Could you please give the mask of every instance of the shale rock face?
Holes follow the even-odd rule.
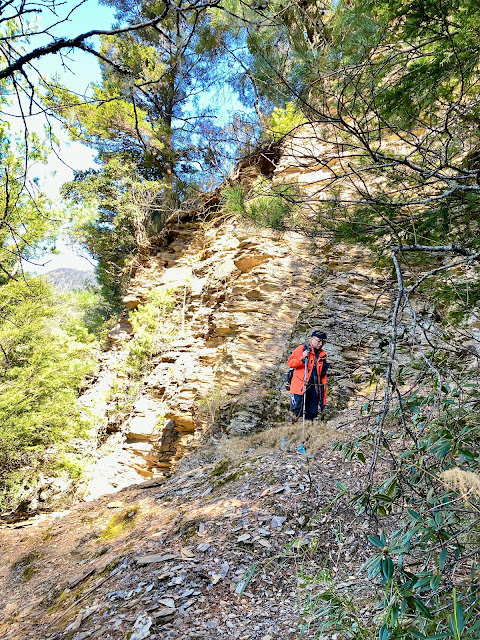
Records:
[[[248,229],[242,222],[219,218],[207,228],[196,222],[181,224],[170,232],[171,241],[137,271],[128,295],[129,300],[146,301],[151,288],[172,287],[185,301],[183,328],[179,328],[179,337],[169,344],[169,349],[155,357],[153,371],[145,381],[142,417],[134,416],[129,422],[127,439],[137,438],[142,423],[147,430],[156,411],[163,411],[166,422],[161,434],[156,437],[154,449],[158,454],[158,469],[168,468],[182,457],[186,449],[195,442],[210,421],[219,420],[226,432],[236,434],[245,433],[257,428],[265,417],[265,402],[271,377],[278,367],[282,372],[285,349],[302,308],[311,297],[312,276],[316,263],[309,251],[309,243],[299,235],[276,236],[271,232]]]
[[[368,253],[341,246],[333,246],[325,242],[312,253],[311,243],[298,234],[277,235],[270,231],[247,228],[243,222],[219,218],[207,226],[195,221],[174,225],[168,232],[169,241],[139,268],[128,292],[127,301],[131,309],[146,301],[152,290],[173,286],[183,309],[182,321],[175,339],[153,359],[151,372],[144,381],[143,390],[126,422],[121,426],[123,475],[128,467],[127,475],[114,482],[120,487],[132,482],[131,470],[144,477],[161,477],[172,470],[187,452],[197,446],[208,426],[215,423],[229,434],[242,435],[264,427],[270,422],[288,416],[288,392],[278,399],[278,388],[287,369],[285,360],[296,345],[307,340],[313,328],[325,329],[330,336],[326,347],[333,369],[329,393],[330,407],[346,406],[355,388],[351,375],[356,373],[359,387],[368,373],[369,358],[381,348],[390,297],[377,281]],[[376,304],[376,319],[367,319]]]
[[[173,469],[187,452],[196,446],[212,423],[232,435],[248,434],[288,415],[288,392],[278,399],[278,389],[287,369],[286,358],[297,345],[307,341],[314,327],[328,332],[326,348],[332,366],[329,381],[329,414],[355,401],[356,391],[367,386],[372,364],[384,348],[391,302],[391,281],[376,270],[368,249],[338,244],[322,239],[314,244],[299,233],[280,234],[248,225],[245,221],[224,215],[220,210],[206,218],[204,206],[169,221],[148,258],[137,269],[123,303],[132,311],[148,300],[154,290],[173,290],[180,314],[175,338],[154,356],[141,393],[126,421],[120,426],[122,469],[111,484],[120,487],[131,482],[131,471],[144,477],[162,477]],[[273,172],[268,168],[273,182],[295,182],[311,200],[313,216],[316,204],[321,198],[321,185],[342,161],[341,150],[319,146],[307,128],[285,146]],[[111,335],[119,359],[125,339],[132,333],[127,314]],[[244,167],[246,182],[252,182],[263,170],[261,165]]]

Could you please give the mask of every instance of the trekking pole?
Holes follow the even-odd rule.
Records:
[[[307,377],[307,368],[308,354],[305,358],[304,382],[303,407],[303,414],[302,437],[302,445],[303,449],[305,449],[304,445],[305,439],[305,423],[306,403],[306,399]]]

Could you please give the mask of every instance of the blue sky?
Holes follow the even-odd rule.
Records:
[[[57,154],[51,154],[47,166],[36,165],[31,175],[38,179],[40,188],[55,202],[61,206],[59,192],[61,185],[72,179],[75,170],[83,170],[96,166],[94,160],[95,152],[81,143],[70,141],[58,123],[54,132],[60,141],[60,147]],[[74,51],[63,59],[57,54],[46,55],[34,64],[41,74],[50,77],[57,75],[63,84],[80,94],[88,93],[89,84],[100,81],[99,64],[93,55],[78,51]],[[66,0],[65,4],[61,4],[58,12],[61,19],[72,13],[67,21],[51,30],[53,37],[72,37],[96,29],[109,29],[114,21],[114,11],[110,8],[100,4],[95,0],[85,0],[79,4],[79,0]],[[58,255],[47,255],[38,260],[36,265],[24,265],[27,270],[43,273],[59,267],[82,269],[92,269],[92,263],[79,256],[76,251],[66,245],[62,240],[57,243]],[[244,109],[229,86],[213,90],[201,99],[210,103],[215,96],[222,105],[219,115],[221,120],[230,121],[230,112],[237,112]],[[29,123],[29,129],[42,135],[45,119],[41,116],[34,116]],[[32,39],[30,46],[32,48],[46,44],[51,41],[50,37],[42,35]],[[47,26],[47,18],[51,21],[53,16],[43,16],[41,27]],[[20,132],[21,121],[17,121],[13,128]],[[92,38],[91,42],[99,48],[98,39]]]
[[[63,183],[72,179],[74,170],[80,170],[95,166],[94,153],[90,148],[78,142],[71,142],[58,124],[55,132],[61,142],[57,155],[51,154],[47,165],[36,165],[32,173],[39,181],[40,188],[55,202],[59,202],[59,189]],[[80,93],[88,92],[89,84],[100,80],[99,66],[95,56],[77,50],[68,55],[63,64],[60,57],[54,54],[45,56],[34,65],[41,74],[51,77],[57,74],[63,84]],[[58,16],[62,19],[69,16],[68,20],[50,30],[54,37],[72,37],[96,29],[109,29],[114,21],[114,13],[111,8],[101,5],[95,0],[87,0],[79,5],[78,1],[68,0],[58,8]],[[60,255],[49,254],[38,260],[35,265],[25,264],[26,270],[42,273],[61,267],[66,267],[84,270],[92,268],[92,262],[79,254],[79,250],[73,249],[61,240],[56,244]],[[42,135],[44,122],[43,116],[33,116],[29,122],[29,129]],[[31,47],[42,46],[50,41],[49,36],[39,36],[31,40]],[[43,15],[40,24],[44,28],[54,21],[55,17],[50,15]],[[11,124],[14,130],[20,131],[21,122]],[[93,43],[98,44],[98,39],[92,39]]]
[[[94,29],[109,29],[114,21],[114,12],[111,8],[101,4],[95,0],[85,0],[81,3],[77,0],[66,0],[58,9],[59,18],[66,20],[51,30],[51,34],[55,37],[73,37]],[[70,70],[62,68],[60,57],[56,54],[44,56],[36,65],[41,71],[51,76],[57,73],[72,87],[80,91],[86,87],[90,81],[99,79],[98,66],[96,59],[91,55],[77,50],[69,56],[70,60],[69,64]],[[37,37],[38,42],[32,39],[31,45],[39,46],[50,41],[50,37],[41,35]],[[42,27],[47,26],[47,15],[45,15],[40,23]],[[98,39],[92,38],[91,42],[98,44]]]

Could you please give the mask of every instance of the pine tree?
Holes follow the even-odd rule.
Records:
[[[161,25],[104,39],[102,54],[114,64],[101,64],[102,82],[93,87],[92,96],[87,100],[61,88],[51,89],[48,96],[51,106],[61,115],[73,137],[81,140],[97,150],[101,170],[77,174],[76,179],[65,187],[64,194],[76,205],[82,204],[96,210],[92,217],[78,225],[80,236],[99,263],[100,278],[118,293],[121,289],[122,276],[133,255],[148,248],[149,238],[161,229],[164,221],[188,196],[203,188],[204,171],[212,166],[212,147],[221,148],[219,127],[215,125],[215,109],[206,101],[224,71],[220,44],[225,32],[213,28],[209,15],[204,10],[192,15],[170,10]],[[147,2],[137,5],[117,1],[109,3],[116,8],[123,21],[135,23],[161,11],[163,6]]]

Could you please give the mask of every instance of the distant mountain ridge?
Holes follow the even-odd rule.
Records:
[[[45,274],[45,277],[49,283],[53,285],[59,292],[65,292],[77,289],[82,289],[91,284],[96,284],[96,279],[94,270],[80,270],[69,268],[57,268]]]

